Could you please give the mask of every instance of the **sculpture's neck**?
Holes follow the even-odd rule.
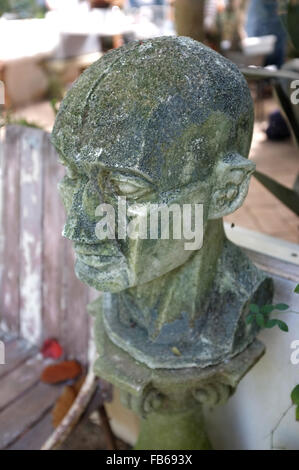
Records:
[[[199,315],[207,294],[216,273],[217,261],[221,254],[225,237],[222,219],[207,222],[202,248],[192,254],[185,264],[165,275],[155,280],[129,289],[119,294],[118,302],[120,319],[127,321],[129,313],[131,322],[147,329],[149,334],[152,338],[156,336],[165,324],[170,323],[183,316],[187,318],[189,325]]]

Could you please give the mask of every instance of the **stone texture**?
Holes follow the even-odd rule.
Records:
[[[263,347],[254,340],[258,330],[255,324],[246,325],[245,320],[251,301],[262,305],[272,301],[272,281],[252,264],[242,251],[227,240],[223,228],[222,217],[233,212],[241,206],[247,194],[250,177],[256,166],[248,160],[253,125],[253,105],[246,82],[236,66],[212,50],[188,38],[164,37],[130,44],[108,53],[85,72],[65,97],[59,111],[53,131],[53,141],[68,172],[60,187],[67,214],[64,235],[73,241],[76,254],[76,273],[80,280],[105,293],[89,307],[96,318],[96,342],[100,357],[95,365],[96,372],[121,388],[125,403],[144,417],[138,448],[209,448],[201,417],[203,404],[215,405],[227,400],[241,378],[263,353]],[[148,222],[151,204],[167,205],[203,204],[203,246],[195,251],[184,249],[187,237],[163,239],[118,237],[99,241],[96,230],[98,219],[95,208],[101,203],[110,204],[117,215],[120,197],[126,197],[127,209],[126,223],[130,222],[136,211],[136,202],[143,210],[138,222]],[[153,430],[158,427],[163,435],[158,445]],[[183,432],[166,431],[182,426]],[[199,432],[192,438],[195,427]]]
[[[77,257],[76,272],[81,280],[100,290],[108,291],[104,296],[104,312],[105,326],[110,338],[139,360],[152,367],[177,368],[216,364],[244,350],[253,340],[257,330],[254,325],[245,326],[244,319],[248,311],[248,303],[254,300],[262,304],[271,300],[271,282],[249,262],[239,249],[225,240],[221,218],[240,207],[247,193],[249,180],[255,165],[247,160],[252,133],[253,113],[251,97],[245,79],[233,64],[210,49],[188,38],[169,38],[165,37],[131,44],[107,54],[83,73],[62,103],[53,131],[53,141],[68,172],[60,187],[68,215],[63,235],[73,240]],[[204,204],[204,234],[203,247],[195,252],[185,250],[184,240],[98,240],[95,231],[97,220],[95,213],[97,205],[102,202],[109,203],[117,210],[117,196],[126,196],[129,209],[137,202],[143,204],[148,218],[148,204]]]
[[[121,389],[121,397],[123,404],[141,416],[141,430],[136,449],[210,449],[210,443],[205,432],[202,411],[203,406],[213,407],[225,403],[234,392],[240,380],[260,358],[264,352],[264,346],[257,339],[243,352],[234,358],[219,365],[205,368],[167,369],[152,369],[137,361],[110,340],[104,329],[102,315],[97,315],[95,330],[95,337],[98,347],[99,357],[95,364],[95,372]]]

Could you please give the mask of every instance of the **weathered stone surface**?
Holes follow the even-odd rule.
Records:
[[[251,302],[261,305],[272,300],[272,282],[250,262],[240,249],[226,239],[221,218],[241,206],[247,193],[250,177],[255,167],[248,159],[253,123],[253,105],[246,82],[236,66],[205,46],[188,38],[169,38],[165,37],[130,44],[107,54],[84,73],[64,99],[57,117],[53,133],[53,141],[67,170],[67,175],[62,182],[61,191],[67,213],[64,235],[73,241],[76,254],[76,273],[82,281],[105,293],[88,308],[96,318],[96,342],[99,354],[95,367],[96,372],[121,388],[124,403],[142,416],[142,426],[137,448],[170,449],[211,448],[203,425],[202,406],[223,403],[228,399],[242,377],[263,353],[263,346],[255,340],[257,329],[255,324],[246,325],[245,320]],[[203,204],[203,245],[195,250],[185,250],[188,236],[150,239],[150,204],[172,206]],[[125,223],[130,223],[140,205],[139,224],[146,223],[146,237],[120,237],[120,225],[115,239],[98,240],[96,228],[98,220],[96,208],[101,203],[109,204],[118,217],[120,212],[119,197],[126,198],[127,211]],[[174,219],[170,225],[170,234],[175,224]],[[110,221],[107,226],[110,230],[114,227]]]
[[[215,366],[203,368],[185,368],[180,370],[172,369],[153,369],[135,360],[121,348],[113,343],[105,331],[102,315],[98,315],[95,324],[95,337],[98,347],[99,357],[95,364],[95,371],[105,379],[113,383],[123,391],[123,399],[129,407],[144,417],[153,410],[173,411],[194,406],[198,403],[214,406],[226,401],[229,396],[233,393],[239,382],[248,371],[260,358],[264,353],[264,347],[262,343],[256,340],[243,352],[232,359]]]
[[[98,347],[99,357],[95,364],[95,372],[120,388],[122,392],[121,397],[123,404],[141,416],[141,430],[136,447],[138,449],[207,449],[211,447],[204,428],[203,411],[204,406],[212,407],[226,402],[229,397],[233,394],[240,380],[260,358],[264,352],[264,346],[257,339],[243,352],[234,358],[219,365],[205,368],[165,369],[152,369],[141,363],[136,361],[127,353],[113,343],[106,334],[101,315],[97,315],[95,330],[95,336]]]
[[[232,357],[244,350],[254,340],[257,330],[255,325],[244,325],[250,302],[264,304],[272,300],[272,281],[254,267],[241,250],[226,240],[222,224],[222,217],[240,207],[247,193],[250,176],[255,167],[248,159],[253,123],[253,105],[246,82],[236,66],[212,50],[188,38],[165,37],[130,44],[108,53],[81,76],[63,101],[53,130],[53,141],[69,173],[60,185],[67,213],[64,235],[73,241],[77,257],[76,272],[81,280],[105,293],[102,300],[105,330],[112,340],[138,360],[153,368],[207,367]],[[148,219],[150,204],[203,204],[203,247],[195,251],[185,250],[186,239],[119,239],[99,241],[95,229],[97,223],[96,208],[102,202],[111,204],[118,213],[118,196],[126,197],[128,209],[134,210],[134,203],[142,204]]]

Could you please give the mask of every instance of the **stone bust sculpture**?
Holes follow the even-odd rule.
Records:
[[[255,338],[258,328],[253,324],[247,326],[245,320],[250,302],[265,304],[272,299],[272,281],[255,267],[238,247],[227,240],[223,228],[222,217],[234,211],[241,206],[247,193],[250,177],[256,166],[248,160],[253,126],[253,105],[246,82],[237,67],[214,51],[191,39],[182,37],[164,37],[140,42],[134,42],[106,54],[83,73],[62,102],[53,131],[53,142],[67,171],[60,188],[67,214],[64,235],[73,242],[76,255],[76,273],[80,280],[103,292],[96,307],[102,314],[106,332],[111,341],[150,368],[170,368],[201,367],[217,364],[243,351]],[[196,250],[185,250],[186,239],[149,239],[122,237],[99,239],[96,232],[99,215],[96,208],[101,204],[109,204],[118,214],[120,198],[126,198],[128,221],[137,203],[145,208],[142,217],[148,218],[148,204],[180,205],[201,204],[203,208],[203,244]]]

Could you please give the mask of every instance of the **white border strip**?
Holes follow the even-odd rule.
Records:
[[[292,243],[272,236],[267,235],[238,226],[231,227],[230,223],[224,223],[224,226],[227,237],[236,244],[244,248],[252,250],[259,253],[273,257],[299,266],[299,244]]]

